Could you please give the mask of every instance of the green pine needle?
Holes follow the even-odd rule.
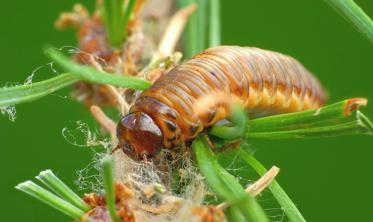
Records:
[[[296,206],[289,197],[276,180],[274,180],[269,184],[268,188],[272,193],[274,197],[277,201],[288,218],[293,222],[304,222],[306,221]],[[263,176],[267,171],[263,165],[257,160],[251,154],[245,150],[245,145],[247,145],[246,143],[241,146],[241,147],[242,148],[237,151],[238,153],[237,157],[238,156],[242,159],[256,171],[259,176]]]
[[[358,110],[359,106],[366,105],[367,99],[355,98],[346,100],[336,103],[314,110],[276,115],[249,120],[247,114],[241,107],[235,106],[232,111],[231,121],[233,125],[225,126],[227,125],[214,126],[209,130],[209,134],[215,137],[216,142],[231,142],[241,137],[243,140],[242,149],[247,146],[247,139],[254,138],[270,139],[289,138],[301,138],[322,137],[362,133],[373,134],[373,124],[369,119]],[[295,205],[276,181],[273,181],[269,186],[269,188],[289,219],[295,222],[304,222],[305,220]],[[266,173],[266,169],[251,154],[240,148],[238,156],[244,160],[249,165],[261,176]],[[240,217],[237,211],[231,210],[228,215],[232,217]],[[209,183],[211,186],[218,183],[215,181]],[[207,165],[207,161],[215,161],[210,159],[203,162]],[[205,166],[210,168],[213,166]]]
[[[204,50],[209,47],[217,46],[221,44],[221,35],[220,12],[220,0],[179,0],[180,8],[192,4],[197,4],[197,12],[191,15],[190,17],[183,36],[184,53],[186,58],[190,58],[196,54]]]
[[[71,61],[71,60],[55,49],[50,48],[46,52],[55,62],[70,72],[62,74],[52,78],[31,84],[0,88],[0,107],[4,107],[21,103],[30,102],[41,98],[70,85],[78,81],[85,81],[100,84],[108,84],[120,87],[142,90],[149,88],[152,84],[145,80],[135,77],[116,74],[112,74],[100,71],[97,70],[91,67],[80,65]]]
[[[21,183],[16,186],[16,189],[20,190],[41,201],[60,211],[66,215],[74,219],[77,219],[81,217],[85,212],[68,202],[64,200],[47,190],[34,183],[31,181],[27,181],[22,183]]]
[[[107,207],[109,211],[112,221],[113,222],[117,222],[118,220],[117,211],[116,213],[115,196],[114,181],[113,170],[114,166],[113,159],[111,156],[107,156],[102,159],[103,176],[104,186],[105,190]]]
[[[72,204],[85,212],[86,212],[90,210],[90,206],[88,205],[73,191],[64,183],[50,170],[46,170],[39,173],[39,174],[36,178],[40,181],[50,189],[52,190],[62,198],[66,200]]]
[[[0,88],[0,107],[4,107],[12,105],[34,101],[50,94],[54,92],[70,85],[78,81],[79,79],[77,75],[73,73],[64,73],[52,78],[42,81],[30,84],[17,86]]]
[[[77,64],[70,59],[65,56],[60,52],[52,48],[46,49],[46,54],[58,64],[66,70],[74,73],[79,76],[80,79],[85,81],[102,84],[108,84],[116,86],[134,89],[143,90],[149,88],[151,85],[151,83],[145,80],[136,77],[119,74],[113,74],[100,71],[92,67]]]
[[[220,0],[209,0],[209,25],[208,23],[209,29],[209,47],[212,47],[217,46],[221,44],[221,33],[220,14]]]
[[[355,134],[366,134],[373,135],[373,126],[369,119],[364,114],[357,110],[358,107],[366,104],[368,100],[361,98],[349,99],[319,108],[319,109],[270,116],[254,119],[248,121],[244,111],[236,108],[233,113],[231,120],[234,126],[228,126],[224,125],[218,126],[214,126],[210,129],[209,134],[223,139],[236,139],[242,137],[249,139],[255,138],[268,139],[286,139],[326,137]],[[245,136],[242,135],[243,129],[248,129]]]
[[[133,11],[136,0],[129,0],[125,8],[124,0],[105,0],[103,6],[103,11],[102,9],[103,18],[106,28],[108,39],[110,43],[113,47],[119,48],[125,41],[127,37],[127,28],[130,17]]]
[[[196,27],[198,31],[197,32],[197,42],[198,46],[196,54],[197,53],[199,53],[204,50],[208,47],[207,42],[207,33],[206,31],[208,19],[208,7],[208,0],[196,0],[197,6],[196,17],[197,15],[197,25]]]
[[[218,197],[226,201],[228,201],[231,206],[238,208],[247,221],[259,221],[264,222],[269,221],[263,210],[254,197],[249,194],[245,192],[244,188],[239,184],[235,177],[228,173],[218,162],[216,157],[213,153],[210,147],[203,137],[199,137],[193,141],[192,147],[195,154],[198,166],[201,172],[205,177],[207,182],[213,190],[217,193]]]
[[[124,28],[124,32],[123,41],[125,41],[127,37],[127,29],[126,31],[132,13],[136,2],[136,0],[129,0],[125,9],[125,11],[121,19],[121,23],[120,27],[122,27]]]
[[[315,110],[311,110],[300,112],[290,113],[265,117],[251,120],[249,124],[249,130],[247,133],[247,138],[285,139],[288,138],[303,138],[326,137],[355,134],[373,134],[372,125],[367,117],[357,109],[367,103],[367,100],[362,98],[356,98],[352,99],[349,99],[329,105],[320,108]]]
[[[197,12],[197,13],[192,13],[194,14],[190,15],[189,19],[182,37],[183,45],[183,54],[186,59],[190,58],[194,55],[199,52],[199,48],[198,29],[199,31],[198,24],[198,15],[197,15],[198,11]],[[182,8],[192,4],[197,4],[197,0],[178,0],[179,8]],[[197,6],[197,10],[200,10],[198,9],[198,4]]]
[[[373,22],[371,18],[352,0],[325,0],[326,2],[348,21],[359,31],[372,43],[373,43]]]

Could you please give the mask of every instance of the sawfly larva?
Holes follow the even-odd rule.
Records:
[[[221,46],[208,49],[182,64],[174,68],[168,73],[158,79],[151,88],[144,91],[135,102],[129,113],[120,120],[117,129],[117,134],[119,141],[119,146],[126,154],[136,159],[151,158],[162,148],[171,148],[193,139],[203,130],[219,121],[229,117],[230,107],[224,98],[238,99],[249,113],[256,115],[262,113],[269,114],[301,111],[320,107],[325,101],[325,94],[318,80],[297,61],[291,57],[275,52],[255,48],[232,46]],[[196,107],[205,98],[218,101],[196,113]]]

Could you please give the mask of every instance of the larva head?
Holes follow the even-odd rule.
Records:
[[[133,112],[123,117],[120,121],[117,127],[117,136],[119,141],[119,145],[122,150],[129,156],[134,159],[138,160],[140,159],[151,158],[160,151],[163,145],[163,135],[160,129],[152,119],[150,116],[142,112]]]

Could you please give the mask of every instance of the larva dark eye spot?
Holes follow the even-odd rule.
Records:
[[[191,132],[188,132],[192,135],[193,135],[197,132],[198,128],[198,126],[190,126],[189,131]]]
[[[176,130],[176,126],[175,123],[171,122],[172,121],[167,121],[166,123],[169,130],[173,132]]]
[[[134,152],[134,150],[133,146],[128,143],[125,143],[123,147],[123,148],[126,153],[130,153]]]

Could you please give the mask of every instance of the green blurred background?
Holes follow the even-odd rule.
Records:
[[[247,1],[232,1],[222,0],[222,13],[223,43],[259,47],[278,51],[294,56],[317,75],[329,92],[332,102],[351,97],[366,97],[373,100],[373,46],[334,11],[321,0]],[[332,139],[262,141],[252,141],[252,145],[256,150],[256,156],[267,166],[276,165],[281,168],[279,181],[309,221],[372,221],[373,193],[373,138],[365,136],[346,136]],[[84,168],[90,161],[93,152],[87,148],[80,148],[67,143],[60,133],[65,126],[72,126],[77,119],[87,122],[93,129],[97,129],[90,115],[82,105],[63,96],[68,95],[68,90],[63,90],[32,103],[17,105],[17,120],[11,123],[6,116],[0,116],[0,197],[1,221],[68,221],[67,217],[13,188],[17,183],[30,179],[44,169],[51,168],[72,187],[76,188],[72,181],[76,180],[76,170]],[[0,75],[0,85],[24,81],[35,68],[48,62],[42,51],[42,47],[47,44],[59,46],[76,44],[74,31],[57,32],[52,25],[60,12],[70,10],[76,0],[62,1],[3,1],[0,10],[0,64],[3,69]],[[362,6],[369,15],[373,18],[373,0],[360,0],[356,2]],[[54,75],[47,67],[36,73],[34,80],[46,79]],[[373,118],[373,105],[364,110]],[[94,5],[94,1],[82,1],[92,9]]]

